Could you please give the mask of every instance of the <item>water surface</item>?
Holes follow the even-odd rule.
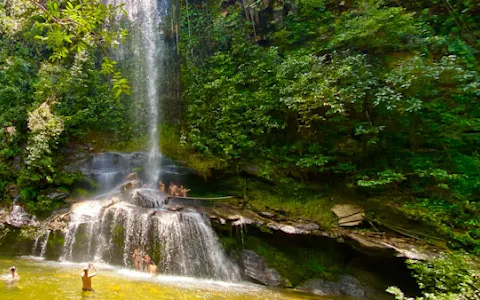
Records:
[[[92,286],[96,292],[81,292],[81,282],[80,273],[84,264],[72,263],[63,263],[37,260],[33,258],[24,257],[20,258],[12,258],[0,257],[0,269],[2,281],[0,285],[0,299],[18,300],[43,299],[54,300],[83,299],[170,299],[245,299],[251,300],[264,299],[341,299],[332,297],[316,297],[310,294],[306,294],[284,289],[270,289],[250,283],[238,283],[204,280],[186,277],[165,276],[161,275],[153,276],[141,272],[99,264],[97,267],[98,275],[92,279]],[[6,280],[10,265],[16,265],[21,280],[14,282]]]

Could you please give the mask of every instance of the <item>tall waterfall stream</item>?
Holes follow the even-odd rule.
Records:
[[[71,209],[70,222],[65,238],[61,260],[74,262],[89,261],[103,262],[126,267],[134,267],[132,253],[137,249],[149,254],[162,274],[178,275],[229,281],[237,281],[241,279],[239,268],[227,258],[210,223],[209,219],[193,209],[187,209],[177,212],[167,210],[165,204],[165,195],[156,189],[160,175],[159,130],[159,108],[165,71],[162,67],[162,62],[167,54],[164,46],[165,42],[162,28],[168,18],[170,2],[165,0],[108,0],[107,3],[117,5],[125,2],[125,9],[128,13],[128,21],[119,16],[117,21],[129,23],[130,37],[126,44],[115,50],[118,59],[133,70],[128,74],[133,90],[132,99],[144,105],[145,114],[136,114],[147,118],[150,144],[148,159],[144,162],[145,172],[145,180],[149,187],[137,188],[126,191],[120,189],[119,181],[125,180],[126,176],[131,170],[131,164],[114,164],[106,157],[100,156],[92,162],[96,172],[95,176],[104,194],[95,199],[75,204]],[[44,256],[49,233],[37,237],[32,252]]]

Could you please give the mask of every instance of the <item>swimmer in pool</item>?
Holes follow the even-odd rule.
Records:
[[[11,273],[11,278],[9,275],[8,279],[12,280],[16,280],[20,279],[20,277],[16,271],[16,267],[15,266],[11,266],[9,269],[9,270]]]
[[[92,287],[91,286],[91,278],[97,275],[97,271],[95,267],[92,263],[89,263],[87,267],[84,268],[82,273],[81,274],[83,286],[82,285],[82,290],[85,291],[93,291]],[[91,266],[94,270],[94,272],[90,274],[88,273],[90,268]]]

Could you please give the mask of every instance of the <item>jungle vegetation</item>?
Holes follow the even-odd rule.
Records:
[[[71,141],[76,140],[91,131],[98,130],[115,134],[126,129],[123,120],[127,106],[120,98],[122,94],[129,93],[130,88],[128,82],[115,67],[116,63],[109,56],[107,49],[120,43],[128,32],[120,29],[107,29],[106,25],[122,7],[105,6],[102,1],[14,1],[0,1],[0,143],[0,188],[3,198],[8,198],[7,188],[16,183],[21,191],[21,197],[29,210],[35,213],[49,212],[60,205],[47,198],[42,191],[52,188],[68,188],[80,175],[66,172],[60,167],[63,159],[61,148]]]
[[[253,204],[268,201],[268,206],[306,216],[319,215],[328,202],[318,196],[322,191],[319,185],[339,186],[352,192],[357,203],[373,209],[370,218],[380,223],[413,224],[420,238],[434,237],[444,241],[450,249],[480,254],[480,81],[478,64],[480,45],[480,4],[476,1],[387,1],[359,0],[345,1],[311,0],[278,1],[187,1],[183,2],[181,52],[184,114],[178,129],[182,143],[195,155],[213,163],[210,169],[234,174],[241,170],[255,169],[256,177],[275,184],[277,193],[287,196],[274,197],[251,190]],[[455,283],[447,273],[472,269],[469,256],[448,256],[430,264],[411,264],[426,298],[477,299],[478,283],[467,270]],[[401,292],[392,288],[391,292],[402,298]]]
[[[480,255],[480,81],[478,64],[480,45],[480,4],[474,0],[376,0],[200,1],[182,1],[179,51],[181,62],[182,97],[180,118],[164,126],[162,148],[165,154],[179,158],[206,176],[236,175],[254,166],[256,180],[290,191],[283,196],[295,198],[295,213],[313,219],[325,202],[314,195],[327,186],[349,190],[359,205],[374,205],[372,220],[385,222],[392,211],[424,233],[441,239],[449,249]],[[39,214],[49,212],[62,204],[53,202],[45,195],[51,189],[69,189],[80,176],[63,171],[62,164],[68,153],[63,148],[92,134],[113,136],[127,144],[133,135],[131,125],[125,121],[131,104],[129,83],[119,71],[108,50],[122,42],[129,32],[109,25],[123,7],[105,6],[101,0],[82,1],[0,0],[0,199],[10,200],[8,190],[13,186],[20,188],[21,199],[30,211]],[[445,275],[458,268],[473,269],[461,253],[451,259],[414,267],[420,283],[435,281],[434,269]],[[443,275],[450,282],[437,292],[437,297],[454,297],[472,292],[471,272],[458,279]],[[268,196],[259,188],[251,194],[269,201],[268,205],[288,209],[288,200]],[[243,192],[241,179],[238,184],[239,194]],[[401,291],[392,290],[400,299]],[[434,294],[428,287],[425,295]]]
[[[478,69],[480,22],[478,2],[470,1],[332,1],[313,0],[288,2],[185,3],[183,10],[181,51],[185,109],[181,124],[181,140],[198,154],[222,160],[215,168],[235,170],[251,165],[258,166],[258,176],[278,184],[291,185],[295,182],[341,184],[368,198],[381,196],[409,218],[436,226],[438,230],[450,237],[450,246],[480,253],[480,176],[480,112],[478,104],[480,85]]]

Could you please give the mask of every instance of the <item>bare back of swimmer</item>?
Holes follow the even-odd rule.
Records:
[[[93,291],[91,284],[91,278],[97,275],[97,271],[95,267],[92,263],[89,263],[87,267],[83,269],[83,272],[81,273],[82,281],[82,290],[85,291]],[[89,270],[91,266],[94,270],[94,272],[89,274]]]

